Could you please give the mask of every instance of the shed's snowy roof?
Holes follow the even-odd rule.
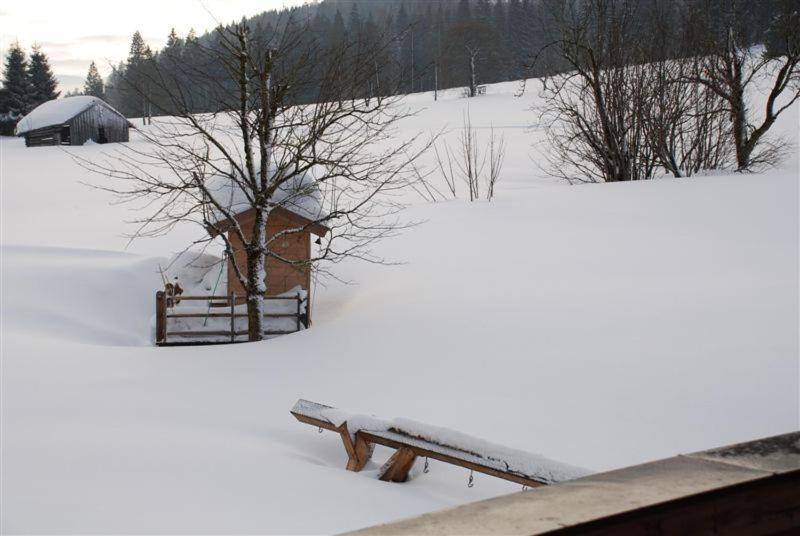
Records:
[[[271,200],[274,204],[308,220],[313,221],[319,220],[325,216],[322,196],[317,179],[324,171],[321,166],[314,166],[305,173],[291,178],[281,184],[273,195]],[[210,180],[208,186],[215,200],[235,214],[242,214],[250,210],[252,206],[245,193],[238,184],[234,183],[230,178],[217,175]],[[216,214],[220,220],[224,219],[221,214]]]
[[[38,106],[28,114],[21,119],[16,128],[17,136],[27,132],[51,126],[61,125],[94,105],[99,104],[117,114],[122,115],[102,100],[93,96],[75,96],[51,100]]]

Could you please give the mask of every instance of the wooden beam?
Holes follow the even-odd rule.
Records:
[[[168,318],[231,318],[231,313],[227,312],[225,313],[169,313],[165,316]],[[294,318],[298,315],[295,313],[266,313],[261,316],[268,318]],[[233,316],[237,318],[245,318],[249,316],[247,313],[235,313]],[[226,303],[222,306],[228,306]]]
[[[373,448],[362,438],[354,441],[347,427],[347,423],[345,422],[337,428],[348,456],[348,462],[346,466],[346,470],[357,472],[361,471],[371,457]]]
[[[356,434],[354,446],[355,459],[348,462],[347,470],[360,472],[371,458],[374,450],[374,444],[367,442],[362,435]]]
[[[547,482],[542,482],[523,476],[508,472],[501,471],[493,468],[471,462],[466,461],[459,458],[420,447],[414,446],[410,446],[404,443],[372,434],[364,430],[357,432],[357,436],[362,434],[367,442],[381,445],[396,449],[407,448],[411,449],[417,456],[422,456],[465,468],[530,487],[536,487],[547,485]]]
[[[549,482],[535,480],[529,477],[510,472],[503,471],[484,465],[415,445],[411,445],[401,440],[397,440],[361,430],[356,432],[354,442],[346,428],[346,423],[338,427],[327,421],[308,416],[301,413],[290,412],[299,421],[317,427],[340,433],[348,458],[347,470],[360,471],[371,458],[374,446],[378,444],[396,449],[394,454],[382,469],[381,480],[396,482],[402,482],[406,480],[408,472],[417,456],[423,456],[533,488],[549,484]]]
[[[331,423],[327,421],[322,420],[307,416],[303,414],[294,412],[289,412],[299,421],[320,428],[322,428],[339,433],[339,429]]]
[[[381,470],[379,479],[382,481],[393,482],[405,482],[408,478],[408,474],[417,456],[413,448],[407,447],[401,447],[396,451],[384,465]]]
[[[366,464],[371,458],[374,446],[365,441],[363,437],[359,438],[357,433],[355,441],[351,438],[346,422],[338,427],[327,421],[310,417],[300,413],[290,412],[299,421],[323,429],[335,432],[340,435],[348,457],[347,470],[360,472]]]

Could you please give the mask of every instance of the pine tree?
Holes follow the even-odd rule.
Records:
[[[471,8],[469,0],[460,0],[457,9],[457,22],[463,22],[471,20],[472,16],[471,12]]]
[[[105,89],[103,80],[98,71],[95,63],[93,60],[90,65],[84,86],[84,94],[87,95],[97,97],[101,99],[105,99]]]
[[[475,11],[475,18],[483,22],[487,23],[491,21],[491,13],[492,7],[488,0],[478,0],[476,4]]]
[[[27,73],[31,90],[31,108],[40,104],[56,98],[60,95],[60,91],[56,91],[58,83],[53,74],[47,57],[41,50],[38,45],[34,45],[31,53],[30,62]]]
[[[174,27],[172,27],[169,35],[168,35],[166,47],[168,49],[176,47],[180,47],[182,44],[182,39],[178,35]]]
[[[361,33],[362,29],[362,22],[358,7],[358,4],[354,3],[352,6],[349,16],[348,27],[349,30],[352,35],[357,35]]]
[[[149,47],[145,43],[139,31],[138,30],[133,33],[128,59],[128,64],[131,65],[138,66],[152,55]]]
[[[122,77],[124,81],[123,92],[125,102],[124,113],[128,116],[141,116],[147,118],[150,113],[151,81],[152,73],[150,72],[152,56],[151,50],[146,44],[138,30],[133,33],[129,54]]]
[[[413,33],[414,29],[407,12],[405,3],[401,3],[397,14],[395,35],[398,35],[398,45],[399,75],[402,83],[398,87],[404,88],[403,91],[413,92],[413,55],[414,51],[413,42]]]
[[[341,12],[337,10],[331,27],[328,42],[333,49],[336,49],[343,44],[346,32],[346,28],[344,22]]]
[[[10,48],[5,59],[4,74],[2,82],[3,86],[0,92],[0,134],[11,135],[18,120],[32,109],[30,98],[31,92],[30,84],[27,73],[27,61],[24,50],[20,47],[18,43],[14,43]]]

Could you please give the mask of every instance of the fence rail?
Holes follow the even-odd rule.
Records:
[[[243,297],[234,294],[222,296],[193,296],[171,295],[164,291],[157,291],[156,296],[156,346],[199,345],[246,342],[236,337],[248,336],[248,330],[236,329],[236,318],[248,318],[248,313],[236,312],[235,307],[246,303]],[[267,296],[264,300],[277,301],[293,301],[297,304],[294,312],[265,313],[262,318],[271,319],[295,319],[294,330],[268,330],[263,332],[263,336],[276,336],[294,333],[308,327],[307,298],[299,295],[286,297],[276,296]],[[192,319],[230,318],[229,329],[221,330],[218,325],[211,329],[191,329],[169,330],[169,319]],[[192,312],[175,312],[175,307],[183,301],[206,301],[210,310],[206,313]],[[227,312],[211,312],[212,307],[218,309],[222,307],[229,307]],[[225,341],[219,338],[226,337]],[[306,302],[305,312],[303,306]]]

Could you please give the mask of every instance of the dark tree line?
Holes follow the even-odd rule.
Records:
[[[304,28],[302,49],[313,46],[321,50],[335,50],[344,43],[353,45],[346,59],[352,71],[371,49],[382,50],[383,57],[375,61],[375,76],[353,96],[384,95],[389,91],[413,92],[470,85],[471,81],[482,84],[518,78],[524,74],[527,59],[535,45],[537,3],[533,0],[506,0],[495,2],[488,0],[399,1],[391,0],[326,0],[318,4],[263,13],[247,21],[256,40],[262,43],[274,42],[276,35]],[[161,69],[172,71],[180,84],[182,79],[197,111],[213,111],[212,103],[218,102],[215,93],[225,87],[206,84],[190,84],[196,74],[216,71],[220,78],[225,78],[217,65],[210,64],[199,48],[219,46],[218,31],[198,37],[192,32],[183,38],[172,31],[168,37],[165,48],[155,52],[146,47],[137,32],[133,38],[128,59],[117,67],[107,82],[107,95],[112,104],[128,116],[145,115],[145,99],[153,103],[153,113],[171,113],[170,104],[156,94],[142,95],[134,90],[154,67],[145,65],[149,59]],[[305,101],[313,101],[315,90],[310,86],[305,93]],[[285,58],[287,65],[293,59]]]
[[[262,13],[246,21],[256,42],[265,44],[275,40],[278,34],[304,29],[302,48],[313,46],[323,50],[333,50],[345,43],[356,45],[345,60],[354,68],[370,48],[386,50],[385,57],[376,63],[374,79],[355,92],[359,96],[383,94],[390,88],[404,92],[430,91],[436,88],[470,87],[474,94],[474,85],[547,75],[571,68],[570,62],[546,46],[559,39],[561,29],[554,13],[555,0],[324,0],[317,4]],[[193,32],[181,37],[173,29],[164,48],[157,51],[150,50],[137,31],[133,38],[129,58],[117,66],[107,82],[106,93],[111,103],[126,115],[168,114],[174,111],[154,87],[143,94],[132,89],[139,86],[156,65],[181,85],[197,111],[213,111],[213,103],[219,102],[215,92],[231,90],[223,84],[198,84],[191,81],[200,73],[215,73],[220,81],[225,77],[221,67],[209,62],[199,47],[220,47],[218,31],[199,36]],[[695,10],[708,10],[717,21],[725,20],[726,0],[674,0],[672,9],[664,9],[660,0],[640,0],[627,25],[647,40],[636,61],[661,60],[691,53],[682,41],[696,24],[682,14]],[[740,21],[742,42],[775,44],[778,39],[771,32],[773,18],[782,0],[765,0],[757,2],[739,2],[748,13]],[[307,102],[313,100],[316,91],[310,86],[305,95]],[[535,61],[536,52],[544,49],[544,61]],[[390,47],[383,46],[390,37]],[[292,57],[283,60],[288,66]]]
[[[19,44],[15,43],[10,48],[4,60],[3,69],[2,88],[0,88],[0,135],[11,135],[18,121],[39,104],[58,97],[57,82],[51,70],[47,57],[38,46],[34,45],[29,58]]]

